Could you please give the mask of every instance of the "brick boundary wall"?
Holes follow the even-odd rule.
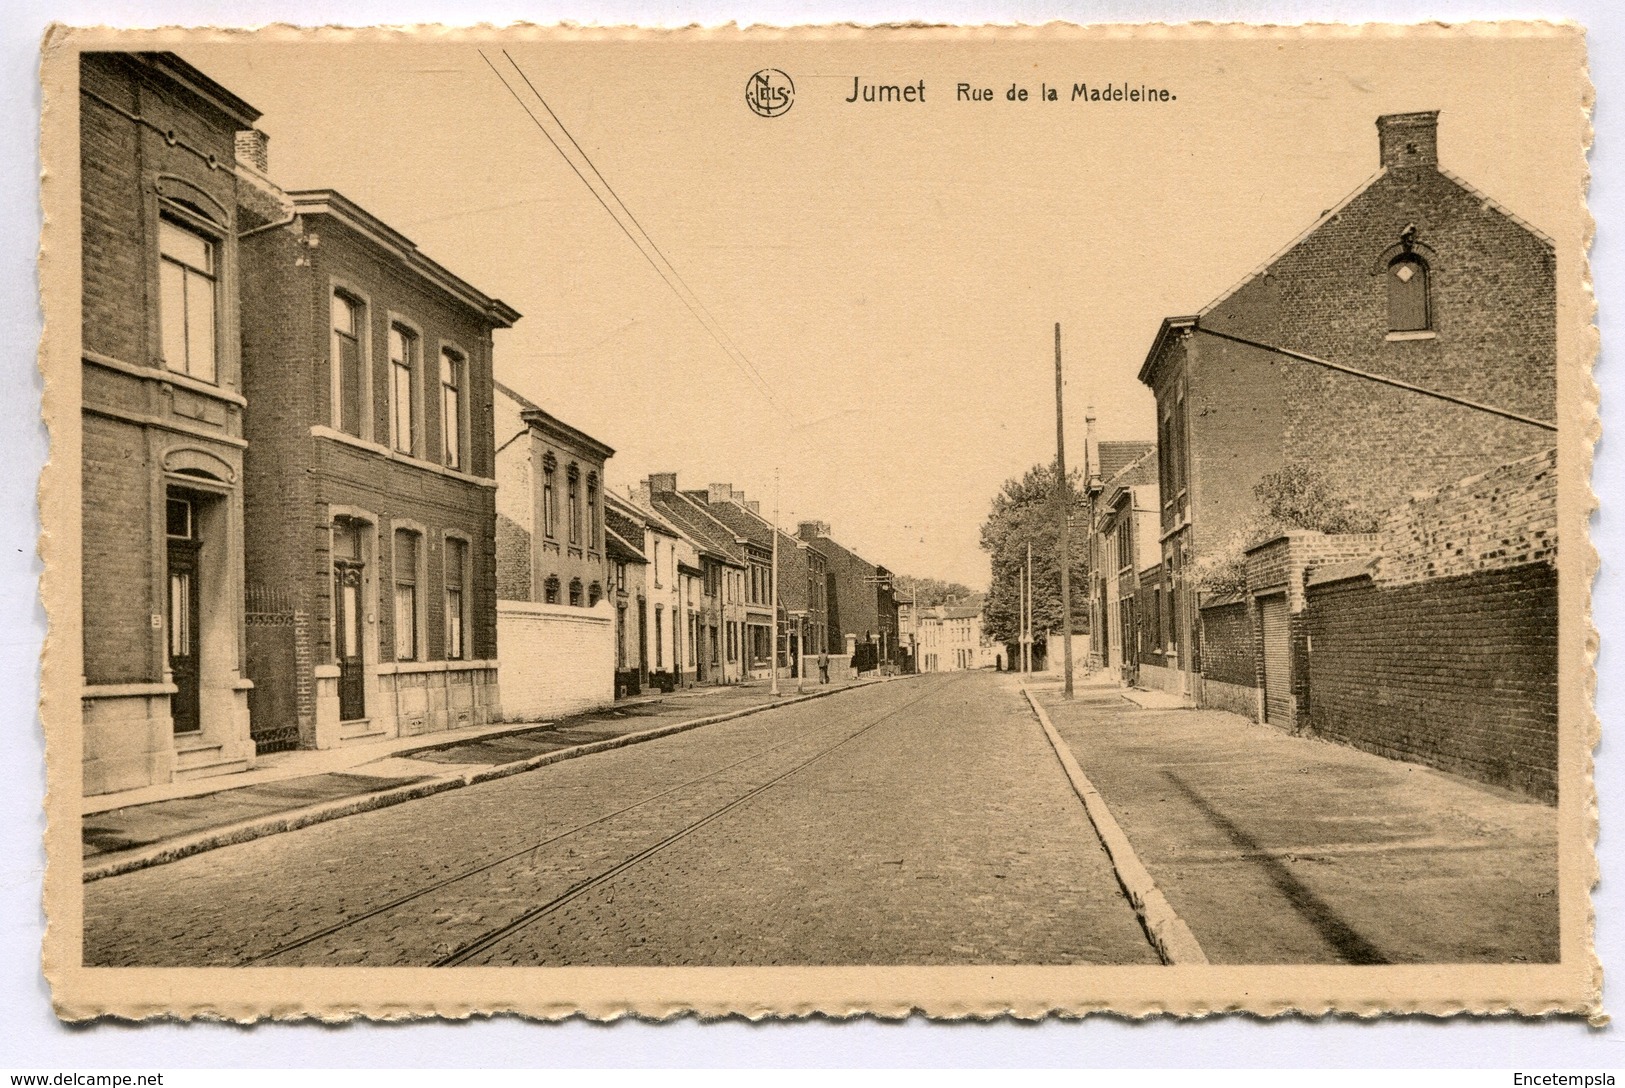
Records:
[[[1556,448],[1551,448],[1433,491],[1415,494],[1388,514],[1384,527],[1383,559],[1374,577],[1379,584],[1401,584],[1529,563],[1554,562],[1557,546],[1556,513],[1557,489]]]
[[[1247,687],[1256,687],[1253,622],[1245,598],[1202,606],[1201,611],[1204,683],[1216,682]]]
[[[1303,620],[1305,639],[1306,720],[1312,733],[1369,751],[1446,770],[1555,803],[1557,791],[1557,698],[1556,451],[1552,448],[1411,498],[1388,514],[1379,561],[1365,572],[1326,571],[1322,582],[1310,577]]]
[[[1307,655],[1309,688],[1315,693],[1307,715],[1310,732],[1388,757],[1424,764],[1555,802],[1557,793],[1557,587],[1554,567],[1540,563],[1394,586],[1380,586],[1367,576],[1310,586],[1306,620],[1312,651]]]

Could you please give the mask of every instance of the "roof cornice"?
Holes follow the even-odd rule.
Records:
[[[526,424],[561,443],[575,446],[606,461],[613,456],[615,449],[574,427],[558,419],[539,407],[521,408],[520,417]]]
[[[1149,387],[1154,385],[1154,374],[1158,367],[1168,345],[1174,336],[1195,327],[1198,319],[1194,316],[1166,317],[1161,324],[1138,375],[1138,380]]]
[[[510,328],[522,315],[506,303],[486,295],[421,252],[413,242],[336,190],[290,190],[287,195],[293,202],[295,211],[302,216],[329,216],[363,237],[378,248],[390,254],[458,301],[480,312],[494,328]]]

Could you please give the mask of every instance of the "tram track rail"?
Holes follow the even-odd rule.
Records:
[[[629,803],[620,808],[432,882],[239,961],[237,966],[265,966],[284,956],[409,905],[435,893],[533,855],[656,802],[674,796],[742,766],[769,757],[808,739],[806,732]],[[787,770],[678,829],[657,842],[576,883],[559,894],[435,960],[432,966],[456,966],[548,915],[584,893],[607,882],[666,849],[923,700],[941,685],[934,685]]]

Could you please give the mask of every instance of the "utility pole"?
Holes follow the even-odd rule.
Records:
[[[772,543],[770,580],[771,592],[772,624],[771,677],[770,694],[775,697],[779,695],[779,672],[778,667],[779,645],[779,604],[778,569],[780,502],[779,471],[775,469],[775,496],[774,515],[771,538]]]
[[[1064,698],[1070,701],[1073,697],[1072,618],[1070,592],[1070,491],[1067,479],[1064,454],[1063,393],[1061,342],[1061,325],[1055,322],[1055,384],[1056,396],[1057,466],[1056,497],[1061,549],[1060,570],[1064,648]]]
[[[1025,567],[1018,568],[1018,657],[1015,663],[1017,669],[1025,678],[1026,672],[1026,607],[1025,584]]]
[[[1031,572],[1032,568],[1032,547],[1030,539],[1027,545],[1027,554],[1023,580],[1023,626],[1024,630],[1023,641],[1024,672],[1030,674],[1033,670],[1033,625],[1032,621],[1033,613],[1032,586]]]

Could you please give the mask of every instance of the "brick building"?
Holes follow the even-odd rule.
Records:
[[[676,491],[675,474],[654,474],[631,489],[631,502],[649,515],[651,549],[648,592],[653,608],[649,629],[650,656],[653,662],[651,682],[667,691],[696,683],[701,670],[695,660],[696,646],[691,644],[692,618],[703,609],[704,569],[701,551],[706,545],[665,514],[654,499],[655,491]]]
[[[713,515],[704,491],[693,495],[679,490],[676,473],[651,474],[638,491],[656,512],[681,531],[691,544],[698,568],[698,586],[683,586],[684,612],[682,623],[683,660],[688,664],[687,680],[697,683],[732,683],[743,679],[740,641],[745,619],[744,587],[749,568],[745,545],[734,530]]]
[[[254,762],[243,614],[245,386],[238,336],[239,275],[237,133],[250,131],[259,115],[252,107],[172,53],[84,53],[80,61],[82,256],[82,422],[83,792],[89,795],[245,769]]]
[[[497,543],[500,599],[590,608],[604,598],[607,579],[603,530],[603,501],[606,464],[615,452],[611,447],[560,420],[505,385],[496,382],[496,415],[499,435]]]
[[[281,192],[258,175],[242,206],[258,221],[242,234],[244,392],[260,406],[248,415],[245,493],[249,664],[261,747],[321,748],[482,724],[502,716],[498,693],[491,337],[520,316],[421,253],[412,242],[333,189]]]
[[[497,592],[501,639],[508,652],[503,662],[505,705],[510,718],[530,720],[571,713],[613,701],[617,691],[616,604],[609,601],[611,568],[606,550],[605,515],[605,473],[613,448],[555,417],[504,384],[495,383]]]
[[[679,569],[685,562],[691,565],[698,560],[692,544],[673,524],[654,512],[638,488],[629,500],[614,496],[609,503],[619,516],[616,523],[636,535],[631,541],[640,541],[645,561],[641,569],[644,581],[628,602],[636,605],[635,637],[638,648],[642,687],[654,686],[669,691],[681,682],[680,646],[672,640],[674,633],[683,630],[682,599]],[[633,626],[630,611],[627,624]]]
[[[773,633],[772,585],[774,528],[760,513],[759,501],[748,499],[744,493],[727,484],[712,484],[705,493],[705,499],[712,515],[729,527],[741,541],[747,565],[743,581],[744,595],[742,614],[742,658],[745,674],[754,678],[766,677],[770,671]]]
[[[1154,443],[1137,443],[1144,451],[1105,480],[1090,479],[1089,488],[1094,519],[1090,541],[1091,664],[1108,669],[1124,683],[1136,685],[1141,661],[1156,648],[1147,641],[1140,614],[1141,571],[1160,562],[1158,543],[1159,519],[1156,449]]]
[[[993,645],[983,634],[980,607],[958,605],[941,605],[919,608],[916,622],[921,672],[960,671],[991,667],[1000,656]]]
[[[825,565],[827,636],[830,652],[849,655],[853,668],[864,671],[893,663],[898,644],[898,605],[890,573],[885,567],[873,564],[831,539],[829,523],[803,520],[798,526],[798,539],[821,557]]]
[[[1551,240],[1439,166],[1434,112],[1388,115],[1377,119],[1380,170],[1232,290],[1195,315],[1165,319],[1138,376],[1157,397],[1163,579],[1166,587],[1157,624],[1167,646],[1161,662],[1141,669],[1155,684],[1198,697],[1202,664],[1198,610],[1203,572],[1246,548],[1259,513],[1254,486],[1283,469],[1306,466],[1356,515],[1376,519],[1400,496],[1536,451],[1549,442],[1556,400],[1555,254]]]
[[[605,491],[605,549],[609,567],[610,594],[615,613],[615,670],[617,698],[640,694],[649,679],[644,647],[648,623],[647,574],[649,559],[644,550],[645,523],[640,511],[611,491]]]

